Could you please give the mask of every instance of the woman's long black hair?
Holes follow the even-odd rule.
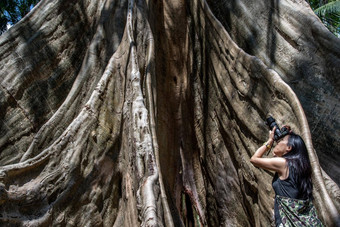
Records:
[[[312,173],[311,166],[306,146],[302,138],[298,135],[292,132],[289,134],[288,145],[292,147],[291,151],[283,156],[287,161],[290,168],[294,170],[295,181],[298,185],[301,199],[312,199],[312,187],[313,189],[311,175]]]

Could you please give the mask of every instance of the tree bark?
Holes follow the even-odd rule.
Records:
[[[268,129],[264,122],[268,115],[274,116],[280,125],[288,124],[305,139],[313,169],[314,203],[323,222],[329,226],[335,226],[339,220],[340,200],[340,188],[320,167],[317,153],[321,162],[334,167],[326,172],[334,179],[339,179],[338,159],[339,155],[338,118],[339,82],[335,79],[339,73],[340,41],[327,31],[305,3],[301,1],[255,1],[185,1],[100,0],[95,1],[43,0],[21,21],[0,37],[0,224],[7,226],[240,226],[269,226],[273,221],[273,191],[270,184],[273,173],[256,168],[248,161],[256,149],[266,140]],[[328,152],[319,150],[325,142]]]

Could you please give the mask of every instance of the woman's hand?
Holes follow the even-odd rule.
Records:
[[[274,136],[275,132],[274,134],[276,127],[275,125],[274,128],[270,131],[269,132],[269,137],[268,141],[270,144],[271,146],[273,144],[274,140]]]

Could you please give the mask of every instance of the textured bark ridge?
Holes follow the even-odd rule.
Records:
[[[322,106],[319,101],[324,99],[335,105],[332,113],[338,113],[339,88],[336,77],[339,73],[340,42],[325,30],[303,1],[281,1],[279,9],[262,1],[259,7],[252,7],[260,1],[225,1],[215,2],[177,0],[171,1],[114,0],[82,1],[57,0],[53,1],[42,0],[29,15],[0,37],[0,225],[9,226],[269,226],[273,220],[273,192],[271,186],[272,173],[253,167],[249,161],[251,155],[267,138],[267,128],[263,121],[269,114],[274,116],[280,125],[289,123],[306,141],[312,165],[315,203],[322,221],[329,226],[336,225],[340,207],[340,191],[338,186],[322,169],[312,143],[311,131],[299,98],[306,104],[307,115],[315,127],[329,125],[324,117],[315,122],[319,115],[314,113],[312,106],[316,104],[325,117],[330,104]],[[296,58],[307,53],[318,72],[311,75],[314,80],[299,77],[307,66],[290,68],[292,63],[301,64]],[[338,118],[325,134],[330,136],[336,158],[339,141],[336,135],[339,125]],[[320,84],[322,89],[333,88],[332,95],[317,91],[318,99],[313,99],[310,88]],[[275,16],[264,17],[258,16],[275,8]],[[337,160],[331,160],[326,152],[322,157],[336,167]],[[248,40],[246,34],[257,34]],[[322,137],[317,139],[319,144],[325,142]],[[277,53],[269,50],[283,48]],[[273,41],[279,33],[280,39]]]

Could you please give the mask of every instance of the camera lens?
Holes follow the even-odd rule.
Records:
[[[266,123],[269,127],[271,131],[275,126],[276,128],[274,132],[274,140],[277,141],[280,137],[281,139],[282,134],[279,127],[275,121],[275,119],[274,118],[270,116],[270,118],[269,116],[266,120]]]
[[[266,120],[266,123],[269,127],[271,130],[275,127],[273,126],[277,126],[274,118],[270,116],[270,118],[269,116]]]

